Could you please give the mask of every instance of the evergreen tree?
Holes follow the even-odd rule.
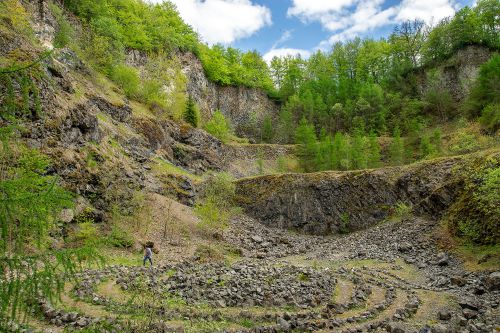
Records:
[[[88,262],[98,258],[94,248],[63,249],[53,250],[48,246],[51,232],[55,231],[55,223],[61,210],[72,205],[72,195],[57,185],[57,179],[47,174],[49,159],[35,150],[26,148],[17,140],[12,139],[10,129],[5,127],[0,129],[0,211],[0,332],[8,331],[6,326],[10,320],[20,321],[22,314],[29,313],[38,298],[53,300],[58,297],[66,281],[75,278],[75,273],[84,261]]]
[[[390,147],[391,163],[395,165],[399,165],[403,164],[404,160],[404,145],[400,130],[398,126],[397,125],[394,129],[393,137],[392,142]]]
[[[300,164],[303,170],[307,172],[315,171],[316,167],[315,163],[316,161],[318,146],[317,138],[315,133],[314,126],[310,125],[304,117],[300,122],[295,132],[295,140],[298,146],[297,149],[297,155]]]
[[[337,132],[334,137],[332,145],[332,152],[330,162],[330,164],[334,170],[347,170],[349,167],[349,150],[348,143],[345,137],[341,132]]]
[[[184,120],[195,128],[198,127],[199,121],[199,112],[195,103],[191,96],[189,96],[186,102],[186,106],[183,115]]]
[[[362,118],[356,117],[354,120],[355,125],[353,139],[352,137],[351,154],[350,152],[352,162],[350,167],[353,169],[363,169],[367,167],[367,161],[365,149],[365,139],[363,135],[364,133],[364,122]]]
[[[421,157],[425,159],[426,158],[435,154],[436,152],[436,147],[431,143],[431,139],[428,135],[424,135],[421,137],[420,144],[420,149]]]
[[[261,136],[262,141],[268,143],[272,142],[274,135],[274,131],[271,117],[267,115],[264,119],[263,122]]]
[[[377,137],[374,131],[371,131],[368,140],[368,152],[367,157],[368,167],[372,168],[376,168],[380,166],[381,156],[381,152],[380,145],[379,145]]]

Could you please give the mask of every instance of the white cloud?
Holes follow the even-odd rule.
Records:
[[[286,42],[290,40],[292,38],[292,34],[293,30],[285,30],[282,34],[280,38],[273,44],[272,49],[274,49]]]
[[[451,1],[447,0],[404,0],[400,5],[399,12],[395,18],[399,21],[409,20],[417,18],[421,19],[429,23],[432,21],[436,22],[455,13],[455,5]]]
[[[327,30],[333,32],[331,36],[320,44],[319,48],[323,48],[327,47],[333,43],[353,38],[376,28],[399,23],[403,21],[417,18],[425,21],[428,23],[435,22],[443,18],[454,14],[456,7],[455,0],[403,0],[398,4],[385,8],[383,6],[386,0],[292,0],[292,5],[288,10],[288,16],[293,16],[298,18],[304,22],[318,22]]]
[[[262,28],[272,24],[271,13],[270,8],[256,4],[249,0],[171,0],[177,7],[182,18],[198,32],[203,40],[209,44],[217,44],[215,43],[229,44],[241,38],[249,37]],[[153,2],[161,2],[164,0],[149,0]]]
[[[350,6],[354,4],[357,0],[292,0],[293,5],[289,8],[287,12],[289,16],[296,16],[302,19],[306,20],[317,19],[326,13],[339,12],[345,8]]]
[[[307,58],[311,55],[310,51],[302,49],[288,48],[275,48],[277,49],[272,49],[266,53],[263,57],[264,60],[268,63],[270,63],[272,59],[276,56],[276,57],[295,56],[299,55],[303,58]]]

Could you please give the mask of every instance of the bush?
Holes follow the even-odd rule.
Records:
[[[459,177],[463,177],[465,183],[464,190],[456,202],[451,208],[448,218],[449,224],[453,233],[458,236],[477,244],[498,244],[500,237],[500,197],[499,193],[500,185],[500,161],[497,156],[491,156],[482,161],[480,166],[476,163],[472,164],[465,170],[457,170]]]
[[[479,75],[472,90],[465,106],[470,115],[475,117],[480,115],[478,113],[482,111],[484,112],[484,108],[492,104],[500,104],[500,89],[498,83],[500,79],[500,55],[496,54],[491,57],[489,61],[483,64],[480,68]]]
[[[98,238],[98,231],[96,227],[93,222],[89,221],[85,221],[87,222],[80,223],[78,224],[78,228],[74,235],[74,240],[77,241],[81,242],[85,244],[93,244],[97,242]]]
[[[204,234],[211,235],[215,235],[221,232],[226,228],[230,215],[226,210],[220,208],[216,202],[212,200],[207,200],[202,203],[196,205],[194,210],[200,219],[200,221],[197,226]]]
[[[125,94],[129,98],[135,98],[139,97],[140,85],[141,81],[138,73],[136,69],[126,65],[120,64],[113,67],[111,73],[111,79],[118,85],[122,88]]]
[[[340,222],[339,231],[341,234],[345,234],[349,232],[350,230],[350,219],[348,213],[345,212],[341,214],[340,218]]]
[[[107,238],[107,242],[111,245],[115,247],[124,248],[129,248],[133,246],[134,242],[133,238],[132,237],[129,233],[119,226],[117,225],[113,225],[110,233],[109,234]]]
[[[68,45],[70,42],[74,33],[73,29],[69,21],[65,17],[62,9],[58,6],[50,2],[50,8],[56,19],[58,27],[55,33],[53,44],[55,48],[62,48]]]
[[[190,95],[187,101],[185,109],[183,115],[184,120],[192,126],[196,128],[197,127],[198,127],[200,115],[199,117],[199,110],[196,104]]]
[[[229,122],[219,110],[216,110],[211,119],[205,124],[204,129],[209,133],[217,138],[223,142],[226,143],[231,139],[232,133],[231,127]]]
[[[409,216],[410,215],[412,211],[412,207],[403,202],[399,201],[400,202],[397,202],[395,207],[394,208],[394,213],[395,217],[401,218],[405,218]]]
[[[232,176],[226,173],[219,173],[210,177],[206,182],[200,200],[195,207],[195,212],[200,218],[200,222],[198,226],[201,231],[205,233],[214,235],[219,233],[226,227],[230,217],[238,211],[234,205],[234,200],[236,188]]]
[[[455,135],[450,142],[449,150],[453,153],[457,154],[461,154],[470,153],[476,151],[481,148],[479,144],[475,135],[464,130],[462,130]]]
[[[480,119],[480,123],[483,129],[490,134],[494,134],[499,131],[500,127],[500,104],[490,104],[483,109]]]

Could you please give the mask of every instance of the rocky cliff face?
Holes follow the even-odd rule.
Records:
[[[461,180],[453,172],[467,163],[482,163],[486,158],[479,156],[471,161],[462,157],[440,159],[407,166],[372,170],[345,172],[328,172],[309,174],[294,174],[274,175],[238,180],[237,185],[238,200],[248,214],[271,226],[295,229],[314,234],[324,234],[337,233],[346,229],[352,231],[366,228],[390,216],[399,202],[412,206],[417,213],[425,213],[438,217],[451,205],[462,189]]]
[[[210,81],[206,77],[201,63],[199,59],[190,53],[180,55],[184,72],[187,77],[187,93],[192,96],[199,106],[203,116],[207,119],[212,115],[215,110],[219,110],[230,120],[233,125],[237,135],[250,138],[258,138],[260,129],[262,128],[262,120],[267,114],[274,118],[279,110],[279,105],[268,97],[266,93],[262,89],[243,87],[225,86],[221,86]]]
[[[484,46],[471,45],[460,50],[443,64],[432,69],[420,72],[417,76],[417,87],[420,94],[424,94],[429,89],[434,89],[436,86],[442,88],[449,92],[453,99],[458,102],[462,101],[469,94],[470,90],[478,75],[480,66],[487,61],[488,61],[493,52]]]

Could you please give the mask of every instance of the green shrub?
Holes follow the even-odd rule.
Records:
[[[350,219],[348,213],[345,212],[340,215],[340,222],[339,231],[341,234],[345,234],[349,232],[350,230]]]
[[[420,140],[420,149],[421,157],[425,159],[433,156],[437,153],[437,149],[433,143],[432,145],[431,138],[427,135],[423,135]]]
[[[457,154],[461,154],[470,153],[476,151],[481,148],[479,144],[475,135],[464,130],[460,130],[454,137],[450,142],[449,150],[453,153]]]
[[[192,126],[196,128],[197,127],[198,127],[200,115],[199,114],[199,110],[196,104],[192,98],[193,97],[189,96],[186,102],[186,106],[183,115],[184,120]]]
[[[232,132],[230,123],[220,111],[216,110],[213,115],[211,119],[205,124],[204,129],[209,133],[225,143],[229,141],[232,135]]]
[[[165,110],[168,106],[168,97],[162,88],[162,84],[159,80],[151,79],[143,81],[141,94],[142,96],[142,100],[150,106],[155,105]]]
[[[480,123],[482,127],[485,131],[489,133],[494,134],[500,130],[500,104],[490,104],[483,109],[480,119]]]
[[[133,237],[125,230],[121,227],[115,224],[114,226],[113,224],[111,231],[108,236],[107,239],[107,243],[112,246],[122,248],[129,248],[133,246],[134,242]]]
[[[69,44],[74,34],[74,31],[69,21],[65,17],[62,9],[58,6],[50,2],[50,8],[56,19],[58,27],[55,33],[53,44],[55,48],[63,48]]]
[[[220,208],[217,203],[212,200],[207,200],[202,203],[196,205],[194,210],[200,219],[199,223],[197,225],[198,229],[205,234],[210,235],[214,235],[223,231],[227,227],[227,223],[230,216],[226,210]]]
[[[74,235],[74,240],[77,241],[81,242],[85,244],[93,244],[97,242],[99,233],[96,227],[93,222],[89,221],[85,221],[87,222],[79,223],[76,231]]]
[[[141,80],[138,73],[136,69],[126,65],[120,64],[113,67],[111,73],[111,79],[118,85],[122,88],[126,96],[130,98],[135,98],[139,97],[140,87]]]
[[[234,202],[236,187],[234,183],[234,178],[228,173],[223,172],[221,173],[217,173],[209,177],[206,182],[204,188],[202,198],[205,200],[214,201],[218,206],[226,209],[232,207]]]
[[[216,235],[222,232],[227,225],[231,216],[237,213],[238,209],[234,205],[234,200],[236,188],[232,176],[226,173],[219,173],[210,177],[206,182],[199,201],[195,207],[195,213],[199,216],[200,220],[198,227],[200,230],[206,234]]]
[[[405,218],[409,216],[411,214],[412,210],[412,209],[411,205],[407,205],[407,204],[401,201],[397,202],[394,208],[394,215],[399,218]]]
[[[478,244],[498,244],[500,237],[500,163],[498,155],[479,158],[479,161],[474,161],[465,168],[455,170],[456,176],[464,181],[464,190],[450,209],[447,219],[451,231],[456,235],[468,241]]]

